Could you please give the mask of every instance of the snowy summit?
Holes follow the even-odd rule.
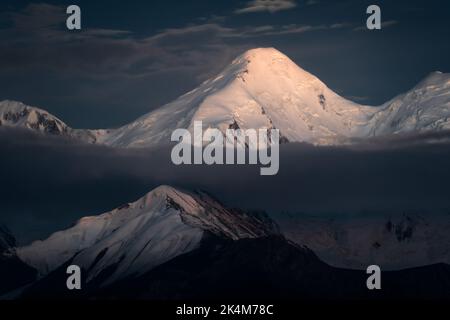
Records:
[[[246,52],[238,57],[218,75],[202,83],[198,88],[120,128],[109,130],[89,130],[83,133],[75,129],[76,137],[92,142],[122,147],[145,147],[169,143],[171,134],[175,129],[182,128],[192,130],[194,121],[201,121],[205,127],[219,128],[223,133],[227,128],[254,129],[280,129],[281,142],[306,142],[316,144],[339,144],[351,138],[363,138],[410,132],[450,129],[450,75],[437,72],[433,73],[408,92],[380,106],[365,106],[348,100],[335,93],[316,77],[298,66],[284,54],[273,48],[258,48]],[[23,126],[23,109],[17,109],[17,116],[11,116],[10,102],[0,102],[1,125],[12,126]],[[33,122],[28,122],[27,127],[47,132]],[[55,120],[56,129],[61,130],[61,123]],[[73,129],[69,128],[65,130],[71,135]]]

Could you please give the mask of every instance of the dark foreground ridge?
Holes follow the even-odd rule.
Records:
[[[367,274],[363,271],[341,269],[332,267],[320,261],[314,253],[307,248],[299,247],[278,236],[233,241],[208,234],[203,240],[201,246],[197,249],[177,257],[136,278],[131,277],[105,287],[98,287],[95,283],[101,283],[101,279],[97,279],[85,285],[81,291],[68,291],[65,286],[66,275],[65,270],[70,261],[33,285],[22,294],[21,298],[28,299],[123,299],[229,301],[234,300],[276,299],[277,301],[310,300],[400,300],[409,299],[446,300],[450,299],[450,265],[440,264],[399,271],[382,273],[382,290],[369,291],[366,286]],[[111,270],[105,270],[106,273],[115,271]]]

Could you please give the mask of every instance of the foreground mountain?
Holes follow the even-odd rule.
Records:
[[[94,281],[83,283],[81,291],[68,291],[65,286],[66,274],[65,269],[68,263],[27,288],[22,294],[20,298],[31,299],[74,299],[142,299],[166,301],[177,300],[249,301],[259,301],[263,299],[273,301],[295,301],[332,299],[337,300],[405,299],[450,299],[450,265],[440,264],[393,272],[382,272],[382,291],[369,291],[366,286],[367,275],[365,271],[338,269],[323,263],[309,249],[297,246],[278,236],[232,240],[216,236],[208,233],[202,240],[198,248],[174,258],[138,276],[131,276],[105,286]]]
[[[98,216],[82,218],[74,227],[56,233],[43,241],[37,241],[26,247],[9,248],[0,263],[5,280],[0,291],[4,298],[89,298],[190,299],[246,299],[250,298],[308,299],[437,298],[450,300],[450,268],[448,264],[435,264],[419,268],[388,272],[383,269],[383,290],[379,292],[369,292],[366,287],[366,266],[360,270],[339,269],[324,262],[312,251],[301,244],[287,240],[279,231],[278,226],[267,215],[228,209],[204,192],[184,192],[168,186],[162,186],[155,189],[139,200]],[[82,268],[82,290],[68,291],[66,285],[67,276],[66,269],[72,263]]]
[[[259,215],[252,215],[239,211],[227,209],[207,194],[203,193],[186,193],[167,186],[162,186],[155,189],[136,202],[124,205],[110,212],[94,217],[84,217],[74,227],[54,234],[44,241],[37,241],[28,246],[16,249],[18,257],[27,264],[38,270],[41,277],[47,275],[68,261],[81,267],[87,271],[86,282],[94,281],[103,285],[131,276],[138,276],[167,261],[197,248],[206,232],[225,238],[233,240],[266,236],[276,232],[275,227],[269,219]]]
[[[220,239],[211,240],[196,250],[176,258],[133,281],[119,283],[107,290],[96,291],[96,297],[126,297],[133,287],[132,297],[158,300],[169,299],[217,299],[224,301],[239,299],[257,301],[261,299],[298,301],[302,300],[351,299],[384,299],[427,298],[450,299],[450,266],[443,264],[393,272],[383,272],[381,292],[369,291],[366,286],[367,275],[365,270],[348,270],[331,267],[319,260],[313,252],[306,248],[294,245],[281,237],[273,236],[255,239],[242,239],[234,242]]]
[[[9,102],[0,103],[0,111],[3,116],[2,125],[23,126],[37,130],[78,137],[85,141],[123,147],[145,147],[170,143],[170,136],[175,129],[184,128],[192,130],[194,121],[202,121],[205,128],[211,127],[218,128],[223,132],[229,128],[252,129],[269,129],[276,128],[280,130],[282,142],[306,142],[316,144],[340,144],[352,139],[357,139],[394,134],[450,129],[450,75],[437,72],[432,74],[408,92],[378,107],[365,106],[350,101],[336,94],[316,77],[299,67],[285,55],[273,48],[260,48],[247,51],[236,59],[217,76],[204,82],[198,88],[120,128],[112,130],[73,130],[41,110],[28,108],[30,114],[42,114],[42,119],[36,123],[35,116],[23,115],[23,107],[16,110],[10,115],[7,106],[15,103]]]

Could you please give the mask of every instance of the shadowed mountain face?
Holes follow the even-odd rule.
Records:
[[[4,294],[10,291],[20,287],[35,280],[37,275],[37,273],[35,269],[29,266],[19,259],[17,257],[14,252],[15,239],[11,234],[8,229],[0,225],[0,295]]]
[[[168,300],[215,300],[226,301],[238,299],[312,300],[329,299],[335,300],[410,299],[450,299],[450,266],[442,264],[394,272],[386,272],[382,274],[382,291],[369,291],[366,286],[367,274],[363,271],[349,270],[334,268],[320,261],[311,250],[296,246],[279,236],[275,236],[253,239],[229,240],[210,235],[205,236],[199,248],[167,262],[140,276],[127,278],[105,287],[97,286],[102,282],[101,275],[91,283],[83,283],[83,291],[68,291],[65,287],[65,268],[70,262],[56,270],[27,290],[21,297],[27,299],[41,298],[78,299],[129,299]],[[105,269],[105,276],[114,271]]]
[[[315,253],[300,243],[295,244],[284,237],[273,220],[263,213],[250,213],[225,207],[211,196],[203,192],[186,192],[167,186],[160,186],[140,199],[99,216],[83,218],[72,228],[55,233],[46,240],[33,242],[30,246],[10,249],[0,264],[4,270],[14,270],[13,276],[2,290],[3,294],[29,284],[11,295],[15,298],[102,299],[126,298],[155,300],[255,298],[278,299],[337,299],[450,298],[450,267],[445,264],[437,264],[419,268],[382,273],[382,291],[372,292],[366,288],[367,275],[364,270],[349,270],[332,267],[318,258]],[[66,286],[67,267],[73,263],[81,268],[82,290],[69,291]]]
[[[278,236],[256,239],[244,239],[234,242],[217,239],[209,239],[197,250],[177,258],[139,278],[133,284],[134,292],[137,298],[168,299],[249,299],[255,298],[292,300],[305,299],[360,299],[383,298],[387,299],[418,298],[450,298],[450,266],[442,264],[421,268],[383,273],[382,292],[369,292],[366,286],[367,274],[363,271],[349,270],[334,268],[320,261],[312,251],[306,248],[297,246]],[[119,285],[114,290],[120,297],[127,287]],[[112,294],[106,291],[107,297]]]

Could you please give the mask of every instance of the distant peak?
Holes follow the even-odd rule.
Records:
[[[149,194],[159,194],[170,195],[176,193],[182,193],[182,191],[180,191],[173,187],[168,185],[160,185],[152,190]]]
[[[280,60],[294,63],[287,56],[278,50],[272,47],[265,48],[255,48],[246,51],[235,60],[245,60],[246,63],[258,62],[261,63],[267,63],[271,62],[275,60]]]
[[[272,47],[265,47],[263,48],[256,48],[248,50],[243,54],[244,57],[255,58],[262,57],[260,58],[275,57],[287,57],[283,53],[276,49]]]
[[[234,60],[231,66],[231,70],[237,66],[240,66],[242,72],[257,75],[256,78],[267,77],[268,75],[272,75],[278,78],[283,75],[293,81],[297,80],[303,82],[316,82],[321,83],[319,79],[299,66],[286,55],[273,47],[269,47],[265,48],[259,48],[251,49],[246,51]]]
[[[142,202],[148,205],[154,201],[151,199],[162,199],[171,203],[171,204],[176,203],[178,207],[188,207],[189,205],[188,203],[192,201],[192,195],[190,192],[184,191],[179,190],[171,186],[167,185],[160,185],[148,193],[142,198],[138,200],[134,203],[135,205]]]
[[[18,101],[10,100],[2,100],[4,101],[0,101],[0,107],[8,108],[15,107],[26,107],[28,106],[23,103]]]
[[[21,111],[25,109],[34,110],[41,113],[45,114],[49,114],[46,110],[31,106],[19,101],[11,100],[2,100],[4,101],[0,101],[0,110],[7,110],[14,111],[12,110]]]

